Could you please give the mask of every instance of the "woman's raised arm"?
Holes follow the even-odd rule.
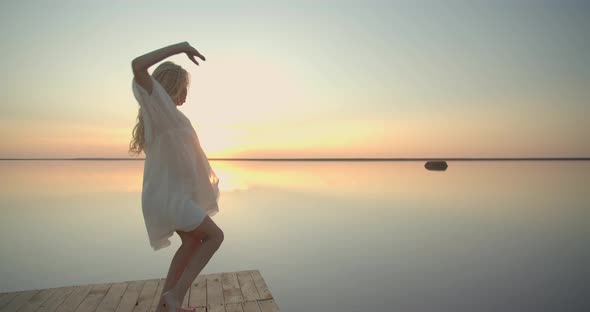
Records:
[[[134,74],[138,72],[145,71],[151,66],[159,62],[168,57],[179,53],[183,53],[188,45],[188,42],[182,42],[164,47],[145,54],[137,57],[132,60],[132,69]]]
[[[149,67],[157,63],[170,56],[180,53],[186,53],[187,57],[197,65],[199,65],[194,56],[198,57],[205,61],[205,57],[201,54],[193,47],[188,43],[187,41],[167,46],[135,58],[131,63],[135,81],[145,89],[150,95],[152,92],[152,81],[147,70]]]

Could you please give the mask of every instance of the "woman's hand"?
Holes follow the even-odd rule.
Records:
[[[183,53],[184,52],[187,56],[187,57],[197,65],[199,65],[200,64],[196,61],[195,56],[196,56],[203,60],[204,61],[206,60],[204,56],[200,53],[193,47],[187,42],[186,41],[181,43],[181,48]]]

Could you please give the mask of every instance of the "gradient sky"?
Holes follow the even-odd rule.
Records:
[[[130,62],[135,57],[170,44],[187,41],[208,58],[198,68],[183,53],[169,58],[190,71],[192,80],[186,103],[180,108],[194,124],[205,152],[212,157],[590,157],[590,3],[584,1],[136,1],[3,1],[0,5],[0,35],[2,50],[0,84],[0,157],[129,157],[127,150],[138,107],[131,89],[132,72]]]

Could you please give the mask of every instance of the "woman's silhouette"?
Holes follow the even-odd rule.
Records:
[[[163,312],[166,307],[169,312],[187,312],[196,310],[180,307],[191,284],[220,246],[224,238],[222,230],[209,218],[219,211],[217,203],[219,198],[218,179],[201,147],[197,134],[188,118],[177,107],[185,102],[190,79],[188,72],[181,67],[169,61],[164,62],[157,67],[151,76],[147,71],[149,67],[172,55],[184,53],[198,66],[195,56],[205,61],[205,57],[186,41],[159,49],[135,58],[132,62],[133,75],[132,88],[134,95],[140,106],[136,125],[133,131],[133,139],[130,143],[129,151],[138,154],[143,150],[145,155],[142,196],[142,209],[151,247],[156,251],[171,244],[169,239],[175,231],[180,237],[182,244],[173,257],[156,312]]]

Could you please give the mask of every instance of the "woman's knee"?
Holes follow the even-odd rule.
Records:
[[[217,241],[220,243],[224,240],[224,234],[222,230],[217,226],[209,216],[206,216],[203,220],[201,224],[195,229],[191,232],[192,235],[197,236],[203,237],[203,239],[209,239]]]
[[[188,232],[177,230],[176,232],[180,237],[182,242],[182,246],[187,246],[185,247],[193,248],[197,246],[201,243],[201,239],[197,236],[192,235]]]
[[[224,232],[220,229],[218,234],[217,235],[217,240],[220,245],[223,242],[224,238]]]
[[[217,228],[217,229],[211,232],[210,235],[209,235],[205,238],[214,242],[219,246],[223,242],[224,238],[224,232],[219,228]]]

